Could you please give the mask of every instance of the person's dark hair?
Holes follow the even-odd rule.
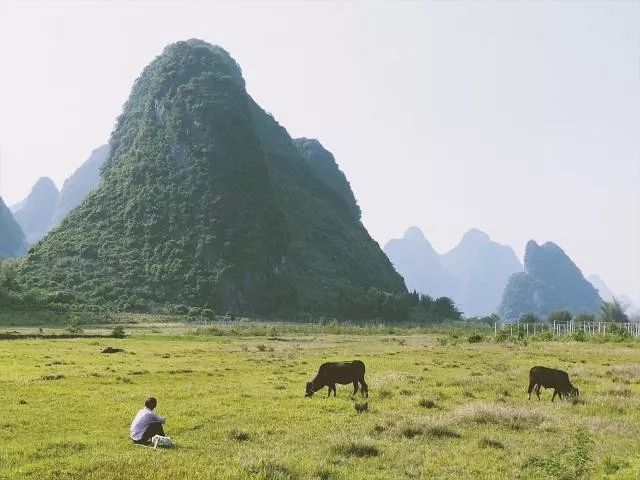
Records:
[[[151,410],[152,410],[156,407],[157,403],[157,399],[154,397],[150,397],[146,399],[145,403],[145,407],[146,407]]]

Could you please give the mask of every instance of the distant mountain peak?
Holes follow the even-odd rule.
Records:
[[[410,226],[403,235],[401,239],[412,241],[416,241],[420,242],[424,241],[428,242],[424,234],[420,228],[416,226]]]
[[[18,257],[24,254],[27,248],[27,244],[23,232],[10,211],[6,206],[2,198],[0,196],[0,259]]]
[[[525,249],[525,253],[527,252],[542,248],[540,246],[535,240],[531,239],[527,242]]]
[[[438,254],[420,229],[414,225],[406,231],[402,238],[389,241],[384,249],[394,265],[404,277],[409,289],[435,296],[447,296],[453,299],[467,315],[487,315],[495,312],[508,279],[513,273],[522,271],[522,265],[510,247],[493,242],[487,234],[475,228],[466,233],[456,247],[443,255]]]
[[[531,239],[527,243],[525,251],[525,257],[528,252],[534,254],[538,251],[543,251],[547,253],[555,253],[559,254],[566,255],[563,249],[558,245],[552,241],[548,241],[541,244],[538,244],[535,240]]]
[[[460,242],[461,243],[487,243],[491,242],[489,235],[482,231],[476,228],[472,228],[464,234]]]
[[[597,289],[599,294],[603,300],[607,301],[611,301],[616,295],[612,292],[608,286],[600,276],[595,274],[591,274],[586,279]]]
[[[110,154],[110,145],[103,145],[92,150],[89,157],[70,177],[65,180],[53,213],[51,221],[51,228],[57,226],[67,215],[71,211],[75,208],[98,186],[100,179],[100,170]]]
[[[636,313],[637,307],[630,297],[624,294],[615,294],[598,274],[591,274],[586,279],[597,289],[600,296],[604,301],[610,302],[615,299],[619,301],[622,305],[627,307],[628,313]]]
[[[545,316],[554,310],[565,309],[575,313],[582,312],[592,312],[598,309],[602,300],[594,286],[585,279],[581,271],[561,247],[551,241],[540,245],[532,239],[527,243],[525,255],[525,272],[516,274],[511,277],[505,289],[500,308],[503,318],[510,320],[515,320],[525,313],[534,313]]]
[[[48,177],[44,176],[39,178],[34,185],[33,189],[48,188],[55,189],[57,192],[58,188],[50,177]]]
[[[384,250],[398,272],[404,277],[407,288],[411,291],[428,294],[434,297],[451,296],[451,292],[457,290],[457,279],[448,273],[442,264],[441,258],[424,235],[420,228],[413,226],[408,228],[401,238],[392,239],[385,245]]]
[[[524,259],[524,267],[526,272],[544,275],[547,275],[547,270],[535,272],[541,264],[546,265],[552,263],[563,266],[581,276],[583,276],[579,269],[563,249],[554,242],[548,241],[541,245],[531,239],[527,244]]]
[[[30,244],[37,242],[48,232],[53,212],[59,196],[59,191],[54,182],[48,177],[40,177],[32,188],[29,194],[19,205],[14,212],[15,219],[20,226]]]

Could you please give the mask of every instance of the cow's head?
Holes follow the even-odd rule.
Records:
[[[309,397],[313,396],[314,393],[313,382],[307,382],[306,386],[306,390],[305,397]]]

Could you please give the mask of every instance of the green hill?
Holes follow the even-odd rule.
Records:
[[[17,268],[24,287],[66,292],[65,297],[115,308],[145,311],[166,304],[189,304],[247,313],[260,313],[311,310],[331,312],[338,298],[373,288],[404,293],[404,284],[376,243],[369,236],[341,192],[324,182],[300,153],[286,131],[248,96],[239,66],[223,49],[195,39],[170,45],[144,71],[136,81],[109,142],[113,150],[103,167],[101,184],[27,255]]]

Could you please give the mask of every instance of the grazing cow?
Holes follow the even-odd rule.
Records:
[[[528,397],[530,400],[532,391],[534,391],[540,401],[540,388],[554,388],[554,392],[552,398],[553,402],[557,394],[562,401],[563,395],[574,396],[579,396],[579,390],[572,385],[566,372],[561,370],[553,369],[540,366],[536,366],[530,369],[529,378]]]
[[[336,397],[336,384],[343,385],[353,383],[354,389],[353,396],[358,392],[358,384],[360,384],[362,395],[368,397],[368,386],[364,380],[365,366],[363,362],[358,360],[343,362],[330,362],[322,364],[313,380],[306,384],[306,392],[305,397],[310,397],[317,391],[326,386],[329,388],[328,397],[333,392]]]

